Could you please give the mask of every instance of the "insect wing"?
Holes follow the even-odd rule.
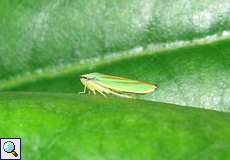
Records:
[[[138,94],[145,94],[153,92],[157,87],[153,84],[142,82],[121,77],[113,76],[97,73],[98,74],[96,77],[96,83],[97,83],[102,86],[113,90],[119,92],[133,93]]]

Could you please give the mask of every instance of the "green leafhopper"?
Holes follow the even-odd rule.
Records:
[[[152,93],[158,87],[154,84],[132,80],[126,78],[109,75],[104,74],[100,73],[91,73],[83,75],[80,76],[80,80],[84,86],[84,91],[79,93],[86,93],[86,88],[90,89],[89,90],[89,95],[91,90],[95,95],[97,90],[101,95],[106,96],[106,94],[110,94],[122,97],[132,98],[126,94],[140,94],[142,95]]]

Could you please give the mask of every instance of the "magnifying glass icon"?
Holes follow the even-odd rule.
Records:
[[[13,154],[16,158],[18,155],[15,150],[15,146],[13,142],[11,141],[7,141],[3,144],[3,148],[5,152]]]

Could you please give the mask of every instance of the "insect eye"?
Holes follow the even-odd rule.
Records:
[[[90,80],[94,80],[96,78],[94,77],[87,77],[84,76],[80,77],[81,79]]]
[[[81,76],[80,79],[89,79],[87,77]]]

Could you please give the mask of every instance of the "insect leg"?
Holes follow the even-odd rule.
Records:
[[[103,92],[106,92],[104,90],[106,89],[104,88],[99,85],[95,83],[89,83],[88,85],[88,89],[91,90],[95,95],[96,93],[96,91],[100,93],[101,95],[106,96]]]
[[[122,94],[112,91],[109,92],[112,94],[120,97],[129,98],[133,98],[133,97],[126,95]]]
[[[92,91],[95,96],[96,94],[96,93],[95,89],[90,89],[88,93],[90,96],[90,94]],[[91,91],[91,92],[90,93],[90,91]]]
[[[98,92],[105,97],[107,96],[102,92],[100,90],[96,89],[97,93]]]
[[[84,86],[84,91],[83,92],[79,92],[79,94],[84,94],[86,91],[86,86]]]
[[[103,93],[110,94],[112,94],[118,96],[128,98],[133,98],[131,97],[130,96],[118,93],[107,88],[103,87],[99,85],[95,85],[94,88],[95,90],[101,94],[106,97],[107,96]]]

